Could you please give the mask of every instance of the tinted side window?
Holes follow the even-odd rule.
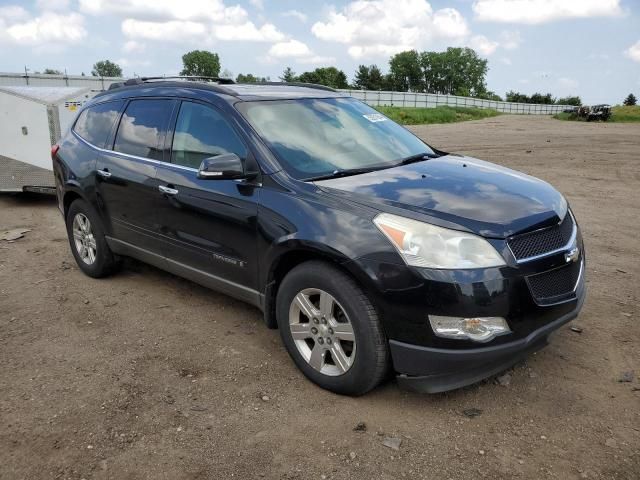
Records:
[[[93,145],[104,149],[104,147],[115,121],[117,118],[124,102],[122,101],[115,101],[92,106],[84,110],[78,118],[73,128],[75,132],[85,140]]]
[[[134,100],[129,103],[121,119],[115,141],[114,150],[119,152],[162,161],[162,148],[160,144],[167,126],[173,104],[172,100],[152,99],[143,99],[141,100]]]
[[[203,159],[226,153],[235,153],[241,158],[246,158],[247,151],[245,146],[236,133],[223,117],[215,109],[201,104],[184,101],[181,106],[177,121],[173,140],[172,153],[172,162],[181,165],[198,169]]]

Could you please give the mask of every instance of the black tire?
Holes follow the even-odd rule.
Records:
[[[356,396],[361,395],[375,388],[386,376],[389,365],[388,344],[376,310],[364,292],[353,279],[337,268],[325,262],[317,261],[310,261],[299,265],[288,273],[279,287],[276,302],[276,312],[278,325],[282,339],[288,352],[300,370],[312,381],[323,388],[340,394]],[[357,346],[352,364],[346,372],[336,376],[327,375],[313,368],[301,354],[293,339],[289,324],[289,314],[291,305],[297,294],[306,289],[319,289],[330,294],[337,302],[347,316],[353,329]]]
[[[71,251],[79,268],[87,275],[94,278],[101,278],[109,275],[116,271],[120,265],[120,260],[110,249],[106,241],[102,224],[100,218],[93,208],[85,201],[81,199],[76,199],[69,207],[66,218],[66,227]],[[73,232],[74,219],[79,215],[83,215],[89,220],[91,232],[95,241],[95,260],[89,264],[82,257],[76,245]]]

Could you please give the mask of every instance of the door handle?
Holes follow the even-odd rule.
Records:
[[[97,174],[103,178],[110,178],[112,175],[106,168],[102,170],[97,170]]]
[[[158,188],[161,193],[169,195],[173,195],[171,196],[178,194],[178,190],[176,189],[160,185]]]

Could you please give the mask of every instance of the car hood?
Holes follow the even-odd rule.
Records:
[[[469,157],[450,154],[438,158],[358,175],[314,182],[325,192],[346,197],[353,201],[373,206],[381,210],[401,215],[406,212],[407,216],[426,215],[446,226],[450,224],[486,237],[501,238],[543,227],[561,221],[567,210],[567,204],[563,196],[549,184],[537,178],[487,162]]]

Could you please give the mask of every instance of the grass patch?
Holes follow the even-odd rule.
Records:
[[[640,106],[636,105],[637,106],[616,106],[612,107],[612,115],[608,122],[640,122]],[[558,113],[552,117],[559,120],[578,121],[587,121],[583,118],[579,118],[576,114],[570,113]]]
[[[501,114],[494,109],[469,108],[461,107],[441,106],[433,108],[424,108],[379,106],[374,108],[399,124],[408,125],[450,123],[471,120],[475,120],[493,117]]]

